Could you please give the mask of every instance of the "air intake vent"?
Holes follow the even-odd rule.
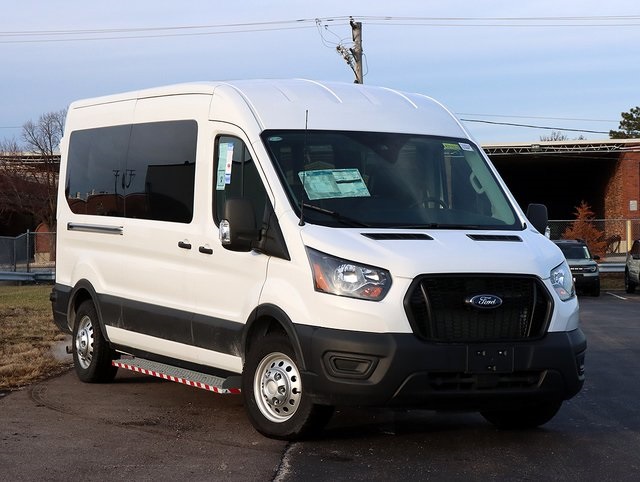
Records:
[[[432,236],[422,233],[362,233],[362,235],[371,239],[378,240],[433,240]]]
[[[466,234],[469,238],[475,241],[486,241],[509,242],[522,242],[522,240],[519,236],[513,235],[488,235]]]

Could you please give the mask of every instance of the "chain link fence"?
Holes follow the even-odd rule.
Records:
[[[19,280],[38,279],[32,275],[40,275],[44,278],[52,278],[55,270],[55,233],[49,232],[28,232],[15,237],[0,237],[0,279],[11,280]],[[23,274],[32,276],[21,276]]]
[[[640,219],[592,219],[594,220],[585,221],[603,234],[600,240],[606,244],[605,249],[605,255],[614,257],[617,255],[621,256],[626,254],[635,239],[640,239]],[[567,230],[573,227],[575,222],[585,222],[573,220],[550,220],[548,224],[550,231],[550,239],[554,240],[565,238]]]

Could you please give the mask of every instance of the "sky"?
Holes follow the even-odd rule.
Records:
[[[0,19],[0,139],[20,138],[22,125],[44,113],[64,109],[73,100],[156,86],[184,82],[254,78],[299,78],[352,82],[355,74],[336,50],[336,46],[352,47],[349,16],[362,23],[365,83],[429,95],[450,108],[479,143],[535,142],[557,130],[571,139],[608,139],[608,130],[617,129],[622,113],[640,104],[640,4],[635,0],[446,0],[350,0],[295,1],[291,0],[254,0],[227,2],[204,0],[111,0],[107,2],[29,0],[3,1]]]

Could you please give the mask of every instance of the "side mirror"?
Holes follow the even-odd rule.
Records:
[[[234,251],[241,251],[250,252],[257,240],[257,231],[254,210],[249,200],[245,199],[229,199],[224,203],[223,216],[219,229],[221,244],[227,249]]]
[[[532,204],[534,203],[528,205],[527,211],[526,215],[529,220],[535,229],[539,232],[544,235],[548,224],[548,216],[547,207],[542,204]]]

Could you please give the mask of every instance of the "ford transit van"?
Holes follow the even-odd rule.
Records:
[[[293,440],[323,426],[336,405],[398,406],[478,411],[500,428],[531,428],[545,423],[583,386],[586,340],[579,326],[579,313],[571,272],[560,250],[544,236],[547,209],[536,204],[526,217],[484,153],[449,110],[427,96],[370,86],[297,80],[260,80],[185,84],[73,102],[68,111],[60,165],[56,282],[51,296],[56,324],[72,335],[75,369],[81,381],[110,382],[118,369],[131,369],[223,393],[241,393],[252,425],[267,436]]]

